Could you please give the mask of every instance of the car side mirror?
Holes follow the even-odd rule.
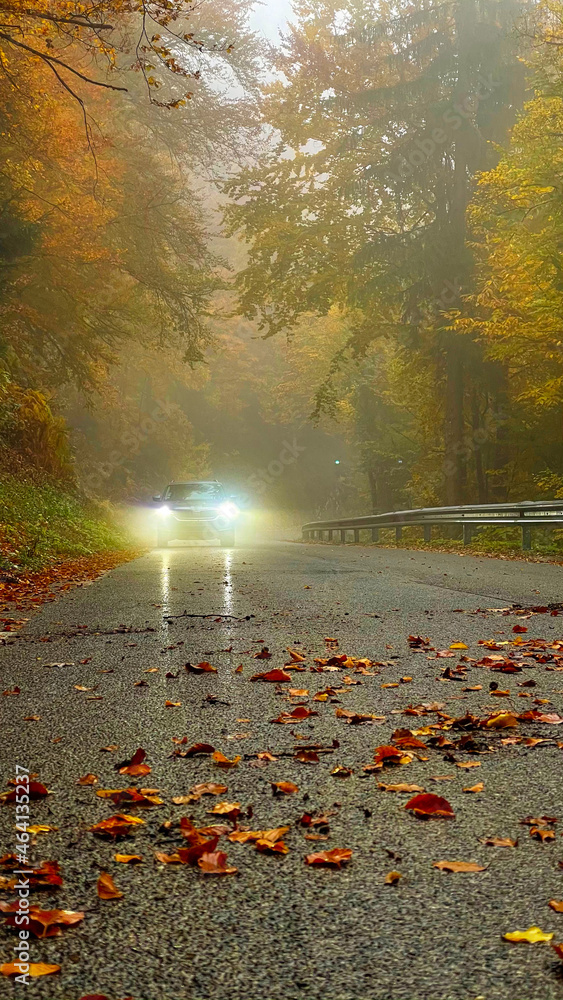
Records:
[[[157,494],[152,496],[152,498],[154,502],[157,502],[162,500],[162,496],[159,494]]]

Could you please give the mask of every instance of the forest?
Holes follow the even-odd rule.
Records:
[[[155,1],[119,0],[1,0],[0,53],[2,140],[0,155],[0,457],[3,477],[46,484],[97,502],[140,503],[170,479],[217,476],[257,503],[297,517],[563,496],[563,188],[563,5],[557,0],[395,0],[295,0],[288,24],[274,41],[253,27],[253,0]]]

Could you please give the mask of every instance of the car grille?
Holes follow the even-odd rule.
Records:
[[[209,508],[201,510],[184,510],[180,509],[172,510],[171,512],[174,518],[180,521],[206,521],[215,519],[218,513],[217,509],[213,508]]]

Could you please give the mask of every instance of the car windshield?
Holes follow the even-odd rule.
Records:
[[[186,483],[182,484],[172,484],[167,487],[164,496],[164,500],[179,501],[192,500],[199,501],[218,500],[222,498],[223,494],[222,488],[219,484],[211,483]]]

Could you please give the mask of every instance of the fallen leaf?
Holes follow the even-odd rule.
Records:
[[[302,662],[306,660],[305,656],[289,647],[287,647],[287,651],[290,655],[292,661],[297,662]]]
[[[468,862],[444,861],[433,863],[432,867],[442,870],[457,873],[463,872],[472,873],[481,872],[486,870],[486,866],[483,866],[476,863]]]
[[[203,854],[198,860],[197,864],[204,874],[224,875],[238,872],[237,867],[227,866],[227,854],[223,852],[212,852]]]
[[[559,959],[563,960],[563,943],[553,943],[551,946],[556,953]]]
[[[555,840],[555,831],[541,827],[531,827],[529,833],[530,831],[530,836],[541,841],[542,842]]]
[[[378,788],[387,792],[407,793],[420,792],[425,792],[424,788],[415,784],[386,784],[378,781]]]
[[[468,762],[456,762],[456,766],[461,769],[469,769],[475,767],[481,766],[481,762],[470,761]]]
[[[315,764],[320,762],[319,755],[315,751],[299,750],[295,755],[295,759],[296,759],[303,763],[311,763]]]
[[[133,863],[139,863],[143,861],[142,856],[133,854],[134,855],[122,854],[116,853],[113,859],[117,862],[126,864]]]
[[[252,681],[260,681],[282,683],[287,682],[291,682],[292,679],[291,674],[284,670],[279,668],[275,668],[265,673],[254,674],[250,679]]]
[[[349,777],[354,773],[351,769],[344,766],[338,765],[330,772],[332,776],[335,776],[343,778]]]
[[[89,786],[93,785],[97,783],[99,779],[95,774],[89,773],[78,779],[78,784],[81,785]]]
[[[299,791],[299,787],[293,783],[289,781],[283,781],[279,782],[272,782],[271,785],[274,795],[281,795],[294,793]]]
[[[283,840],[273,842],[267,839],[262,838],[257,840],[255,844],[257,850],[263,853],[271,852],[272,853],[288,854],[289,849]]]
[[[215,814],[227,816],[234,821],[239,815],[241,811],[240,803],[236,802],[225,802],[218,802],[212,809],[207,811],[211,814]]]
[[[203,661],[195,665],[188,662],[185,665],[186,671],[193,673],[198,673],[217,672],[217,668],[213,666],[207,661]]]
[[[61,966],[55,964],[37,963],[30,963],[27,968],[27,974],[34,978],[59,972],[61,970]],[[15,976],[21,975],[21,970],[20,963],[6,963],[0,967],[0,971],[3,975],[8,976],[14,975]]]
[[[238,764],[242,758],[240,755],[235,756],[232,760],[227,758],[222,752],[216,751],[212,754],[212,758],[216,765],[224,769],[229,769],[238,765]]]
[[[62,927],[72,926],[82,921],[85,916],[84,912],[77,912],[56,909],[50,910],[43,910],[37,906],[32,906],[24,911],[18,901],[10,905],[0,903],[0,911],[7,914],[6,925],[16,927],[21,924],[21,918],[17,916],[24,912],[29,916],[29,922],[24,925],[38,938],[59,936],[62,932]]]
[[[305,706],[297,706],[290,712],[282,712],[278,718],[271,720],[274,723],[288,724],[296,721],[300,721],[312,716],[317,716],[318,712],[311,710]]]
[[[432,816],[437,816],[447,818],[456,818],[450,803],[446,799],[430,793],[415,795],[405,806],[405,809],[413,811],[415,815],[422,818],[426,818]]]
[[[480,842],[486,846],[501,847],[516,847],[518,843],[518,840],[513,840],[507,837],[503,838],[493,836],[491,837],[480,838]]]
[[[349,861],[352,855],[351,849],[334,848],[331,850],[310,854],[305,857],[305,863],[309,865],[328,865],[340,868],[343,863]]]
[[[550,900],[548,905],[556,912],[559,912],[563,913],[563,901],[552,900]]]
[[[403,877],[401,873],[397,871],[393,870],[386,875],[384,882],[389,885],[393,885],[397,884],[402,877]]]
[[[551,941],[554,935],[553,933],[545,933],[538,926],[533,926],[524,931],[507,932],[503,936],[504,939],[512,942],[519,942],[536,943],[540,942]]]
[[[476,784],[476,785],[462,788],[464,793],[478,793],[484,790],[484,782],[480,782]]]
[[[100,836],[107,836],[115,838],[126,836],[133,830],[136,825],[144,824],[145,821],[139,818],[125,814],[116,814],[90,827],[90,831]]]
[[[120,774],[126,774],[132,776],[143,776],[151,772],[151,768],[142,762],[146,759],[146,751],[140,747],[130,760],[125,762],[121,765],[117,765],[116,768]]]
[[[105,872],[102,872],[99,877],[97,884],[97,892],[99,897],[105,900],[122,898],[123,894],[116,886],[111,875]]]

